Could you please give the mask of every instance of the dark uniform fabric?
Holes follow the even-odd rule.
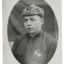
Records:
[[[52,57],[55,51],[57,45],[56,40],[51,37],[51,36],[46,33],[42,32],[41,32],[37,34],[33,37],[31,37],[28,33],[18,37],[14,43],[13,48],[12,46],[12,51],[16,59],[22,64],[47,64],[47,63]]]

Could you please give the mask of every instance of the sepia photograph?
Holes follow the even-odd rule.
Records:
[[[62,64],[62,57],[61,53],[62,51],[60,52],[62,46],[60,45],[62,44],[61,41],[61,17],[60,19],[61,15],[61,10],[59,10],[59,8],[61,9],[61,5],[60,0],[56,2],[57,4],[57,6],[55,4],[53,10],[52,6],[48,4],[50,3],[46,3],[48,2],[44,0],[20,0],[16,1],[16,2],[15,4],[15,0],[14,0],[14,4],[12,0],[11,4],[10,3],[11,0],[7,1],[8,3],[6,4],[4,0],[3,0],[3,17],[4,21],[3,19],[4,33],[4,46],[3,44],[4,50],[4,64]],[[56,9],[56,14],[54,11],[54,8],[55,9]],[[52,1],[54,0],[50,1],[53,3]],[[6,6],[4,6],[5,3]],[[60,2],[60,6],[59,4]],[[56,15],[57,12],[57,16]],[[58,16],[58,18],[56,17]],[[10,6],[12,7],[9,7]],[[55,7],[58,7],[56,8]],[[9,8],[11,9],[8,9]],[[7,61],[8,60],[10,61]]]

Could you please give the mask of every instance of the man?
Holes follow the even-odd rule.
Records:
[[[44,21],[44,10],[41,8],[33,4],[29,6],[24,9],[22,13],[22,16],[24,20],[24,26],[27,32],[27,33],[22,35],[18,37],[14,43],[13,48],[12,46],[12,51],[16,59],[22,64],[47,64],[48,62],[52,57],[55,51],[57,45],[56,40],[51,37],[51,36],[46,33],[42,31],[41,26],[43,25]]]

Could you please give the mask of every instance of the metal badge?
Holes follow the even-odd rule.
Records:
[[[35,50],[34,52],[34,56],[35,55],[39,57],[41,57],[41,53],[40,50]]]

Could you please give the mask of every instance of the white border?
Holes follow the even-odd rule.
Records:
[[[64,0],[62,0],[62,64],[64,64]]]
[[[3,46],[3,41],[2,37],[3,39],[2,30],[2,0],[0,0],[0,64],[3,64],[3,48],[2,50]]]

